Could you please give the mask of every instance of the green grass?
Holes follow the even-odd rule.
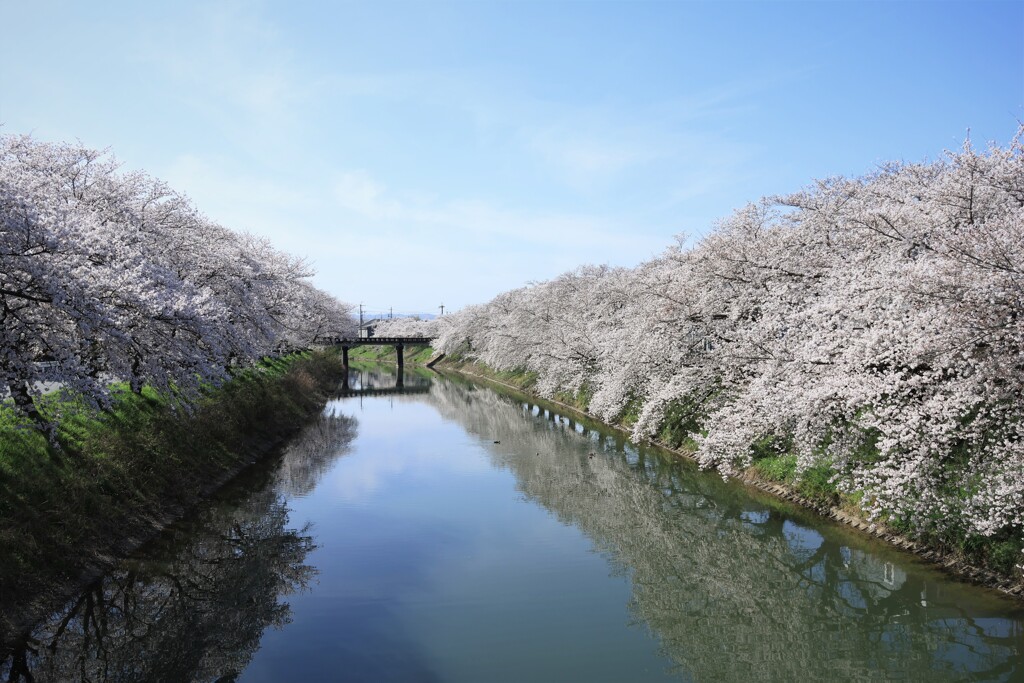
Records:
[[[351,362],[371,362],[381,364],[389,363],[397,364],[396,350],[394,346],[363,345],[351,348],[349,352],[349,358]],[[434,354],[434,350],[430,346],[414,345],[405,346],[404,359],[405,364],[425,364]]]
[[[768,480],[776,482],[790,484],[794,482],[796,478],[797,460],[796,456],[791,454],[781,454],[783,455],[767,456],[763,457],[755,461],[754,466],[755,471]]]
[[[494,376],[504,382],[522,389],[528,389],[535,386],[539,375],[535,372],[518,368],[512,370],[495,372]]]
[[[1024,539],[1016,538],[1009,538],[1001,540],[986,539],[987,543],[982,544],[981,550],[986,563],[997,571],[1008,575],[1019,570],[1015,569],[1021,561],[1024,553]]]
[[[840,502],[840,494],[833,480],[834,471],[827,463],[813,465],[800,473],[797,463],[797,455],[790,453],[779,453],[766,443],[772,442],[762,441],[755,445],[755,456],[753,470],[766,480],[785,484],[792,487],[797,493],[819,504],[833,506]]]
[[[491,379],[519,389],[528,392],[535,386],[538,376],[536,372],[526,370],[522,368],[501,371],[495,370],[481,363],[467,359],[458,354],[451,354],[446,356],[441,366]]]
[[[833,478],[835,473],[830,465],[822,463],[814,465],[799,474],[797,487],[799,492],[806,497],[824,504],[833,505],[839,503],[840,495]]]
[[[405,355],[406,355],[405,359],[407,363],[418,364],[426,364],[436,352],[430,346],[410,346]]]
[[[564,391],[556,393],[553,399],[582,411],[587,411],[589,407],[593,394],[593,390],[585,383],[580,389],[575,392]]]

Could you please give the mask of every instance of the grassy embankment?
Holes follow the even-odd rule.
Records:
[[[349,362],[356,363],[397,364],[396,349],[392,346],[372,346],[368,345],[355,347],[349,350]],[[413,365],[424,365],[434,353],[432,347],[419,345],[408,345],[404,353],[404,362]]]
[[[101,412],[65,403],[54,447],[44,435],[16,416],[8,402],[0,407],[0,640],[75,587],[108,566],[114,557],[134,548],[247,465],[272,450],[320,410],[328,392],[340,381],[342,367],[339,353],[312,352],[267,361],[241,372],[221,387],[209,389],[190,409],[147,388],[136,394],[123,387],[118,390],[111,409]],[[53,399],[40,405],[43,412],[54,409]]]
[[[859,505],[861,495],[841,493],[836,486],[831,468],[822,465],[798,472],[796,455],[788,452],[785,444],[766,438],[753,446],[753,465],[740,476],[743,481],[765,491],[778,495],[878,536],[939,563],[958,575],[1020,594],[1024,581],[1017,566],[1022,553],[1022,540],[1006,535],[990,537],[951,533],[921,537],[913,542],[904,537],[915,537],[914,530],[896,518],[870,522]],[[692,457],[696,445],[689,435],[700,430],[699,408],[680,402],[669,407],[654,442],[684,457]],[[521,370],[497,371],[475,362],[449,354],[439,367],[486,378],[531,394],[537,378],[536,373]],[[553,397],[555,401],[586,413],[592,393],[585,387],[576,393],[562,392]],[[612,423],[614,427],[630,431],[642,409],[641,401],[631,401]]]

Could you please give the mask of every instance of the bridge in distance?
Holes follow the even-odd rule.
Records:
[[[436,337],[422,336],[394,337],[384,337],[368,336],[366,337],[339,337],[322,340],[325,345],[341,346],[343,356],[343,363],[347,374],[349,366],[349,349],[362,345],[377,345],[394,346],[396,350],[399,382],[402,383],[402,373],[404,369],[404,349],[406,345],[428,346]],[[440,360],[439,356],[428,363],[428,367]]]

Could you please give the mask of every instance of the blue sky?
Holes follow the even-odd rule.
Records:
[[[314,261],[318,286],[371,310],[422,311],[452,310],[530,281],[547,279],[583,263],[635,264],[660,252],[680,233],[697,238],[731,211],[762,196],[796,190],[819,177],[868,173],[883,161],[934,159],[963,142],[969,128],[976,144],[1009,142],[1024,116],[1024,2],[455,2],[66,2],[0,0],[6,30],[0,45],[0,122],[5,133],[30,133],[42,140],[74,140],[113,151],[128,169],[142,168],[190,195],[201,210],[226,226],[268,236],[281,248]]]

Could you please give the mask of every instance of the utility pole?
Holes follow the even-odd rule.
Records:
[[[389,319],[392,319],[393,315],[393,307],[389,307]]]
[[[442,303],[439,308],[440,308],[440,313],[442,317],[444,313],[444,307],[443,303]]]
[[[361,332],[363,324],[363,308],[364,304],[360,302],[359,306],[360,328],[360,332]]]

